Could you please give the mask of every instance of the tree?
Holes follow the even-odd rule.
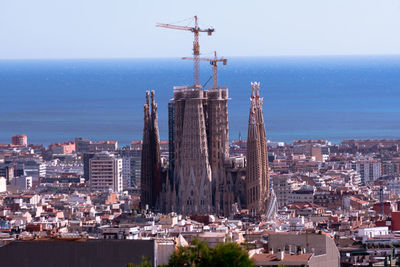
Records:
[[[233,243],[228,243],[224,244],[219,244],[216,248],[212,250],[211,256],[211,260],[208,266],[217,266],[228,267],[234,266],[243,267],[252,266],[253,264],[249,258],[248,253],[240,248],[237,244]]]
[[[144,257],[143,255],[141,264],[137,265],[132,264],[134,263],[130,263],[126,266],[129,267],[152,267],[152,266],[151,262],[146,258],[148,257]]]
[[[207,243],[194,240],[191,247],[182,247],[177,250],[170,258],[167,266],[170,267],[186,266],[191,267],[215,267],[219,266],[223,267],[227,266],[232,267],[232,266],[245,267],[252,266],[252,261],[250,260],[247,252],[241,249],[241,247],[236,244],[232,243],[221,244],[213,249],[209,247]]]

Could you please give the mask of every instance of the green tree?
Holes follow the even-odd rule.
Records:
[[[216,248],[212,250],[209,266],[215,266],[228,267],[235,266],[242,267],[253,266],[252,262],[249,257],[247,252],[241,249],[237,244],[233,243],[228,243],[224,244],[219,244]]]
[[[132,263],[127,264],[127,267],[152,267],[152,266],[151,262],[147,259],[148,258],[143,256],[142,258],[142,262],[138,265],[135,265]]]
[[[195,267],[214,267],[219,266],[223,267],[227,266],[231,267],[234,266],[243,267],[252,266],[252,262],[249,258],[247,252],[241,249],[241,247],[236,244],[232,243],[221,244],[213,249],[209,247],[207,243],[194,240],[190,247],[181,247],[170,257],[167,267],[178,267],[182,266]]]

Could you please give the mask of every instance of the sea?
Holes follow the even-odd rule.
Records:
[[[14,134],[27,134],[29,143],[48,145],[52,143],[72,140],[76,137],[84,137],[95,141],[106,140],[117,140],[120,146],[129,145],[131,140],[141,140],[143,127],[143,108],[146,90],[155,90],[158,107],[160,136],[162,140],[168,140],[168,119],[167,104],[173,96],[173,86],[193,84],[192,63],[178,58],[163,59],[102,59],[36,60],[0,60],[0,143],[9,143]],[[319,57],[263,57],[255,58],[237,57],[229,58],[227,66],[219,65],[219,86],[229,87],[229,121],[230,139],[246,138],[251,90],[250,82],[257,81],[261,83],[260,94],[264,99],[264,118],[266,125],[267,138],[272,141],[292,142],[297,139],[326,139],[336,144],[346,139],[400,139],[400,56],[323,56]],[[204,61],[201,65],[201,81],[205,88],[213,86],[212,66]]]

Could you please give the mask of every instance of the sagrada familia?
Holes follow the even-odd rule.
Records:
[[[213,28],[201,29],[195,16],[195,27],[185,27],[167,24],[157,24],[158,27],[190,31],[194,33],[193,52],[193,58],[182,58],[194,60],[194,86],[177,86],[173,88],[173,98],[168,105],[169,156],[167,165],[161,166],[160,143],[159,138],[157,112],[153,90],[151,94],[151,110],[150,112],[149,92],[146,92],[146,103],[144,107],[144,122],[141,171],[141,207],[154,209],[165,213],[170,212],[175,212],[186,215],[199,214],[212,214],[226,216],[230,216],[245,208],[255,215],[272,215],[275,206],[276,200],[273,190],[270,190],[266,136],[263,115],[263,100],[260,96],[260,83],[251,83],[250,111],[249,115],[246,159],[229,156],[228,89],[218,86],[218,61],[226,65],[227,60],[223,58],[217,58],[216,51],[214,59],[199,58],[200,52],[199,33],[204,32],[210,35],[214,32]],[[214,70],[214,86],[206,91],[200,84],[199,60],[205,60],[210,62]]]
[[[228,88],[213,88],[205,90],[198,86],[174,87],[174,96],[169,105],[169,161],[167,167],[161,168],[157,112],[153,90],[151,94],[151,105],[149,101],[149,92],[146,92],[146,103],[144,107],[144,122],[142,156],[141,183],[141,207],[146,206],[164,212],[177,212],[181,214],[212,214],[230,216],[242,209],[247,209],[253,214],[267,214],[271,208],[266,135],[263,116],[263,99],[260,95],[260,83],[251,83],[250,111],[248,125],[247,154],[245,159],[230,157],[229,152],[228,101]]]

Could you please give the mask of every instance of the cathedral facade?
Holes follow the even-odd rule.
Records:
[[[250,111],[246,158],[240,157],[230,157],[229,150],[228,104],[228,88],[212,88],[204,91],[200,86],[192,87],[174,87],[174,96],[168,106],[169,112],[169,171],[162,173],[161,165],[156,108],[153,91],[150,111],[149,92],[146,96],[146,104],[144,108],[145,120],[143,135],[141,203],[164,212],[176,212],[187,215],[196,214],[213,214],[225,216],[230,216],[242,209],[248,209],[254,214],[265,214],[269,192],[269,183],[266,139],[262,107],[262,99],[259,95],[259,84],[252,83],[251,106]],[[163,176],[167,173],[168,177]]]

